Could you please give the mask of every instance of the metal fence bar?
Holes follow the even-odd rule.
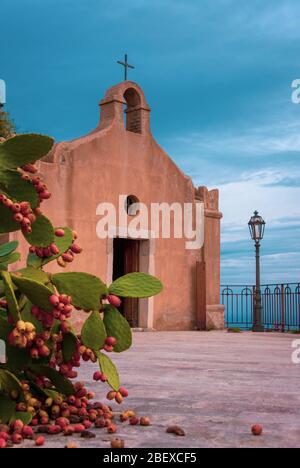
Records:
[[[263,285],[261,288],[263,311],[263,322],[265,330],[282,331],[280,332],[291,331],[300,331],[300,283],[290,283],[286,284],[275,284]],[[247,330],[251,329],[253,325],[253,317],[255,294],[255,286],[249,285],[227,285],[221,287],[221,295],[222,303],[225,307],[225,323],[228,328],[239,328]]]

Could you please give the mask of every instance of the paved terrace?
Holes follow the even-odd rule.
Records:
[[[134,333],[134,346],[129,352],[115,356],[122,378],[122,382],[132,392],[123,407],[135,409],[139,415],[149,415],[154,425],[146,428],[122,425],[117,435],[126,440],[126,447],[168,448],[181,447],[300,447],[300,366],[291,363],[292,341],[300,337],[294,335],[241,333],[213,332],[184,332]],[[47,439],[47,447],[62,446],[69,440],[77,441],[80,447],[110,447],[109,441],[111,437],[103,430],[97,430],[97,438],[92,440],[83,440],[77,436],[66,438],[61,436]],[[165,433],[167,426],[177,424],[186,431],[186,438]],[[250,429],[253,423],[261,423],[264,427],[264,435],[260,437],[251,436]],[[88,382],[95,368],[89,365],[83,368],[81,378]],[[92,382],[89,386],[92,391],[104,389],[103,385]]]

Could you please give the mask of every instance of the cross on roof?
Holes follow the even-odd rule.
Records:
[[[128,58],[127,54],[125,54],[125,58],[124,62],[122,61],[117,61],[117,63],[123,66],[124,66],[125,75],[124,79],[125,79],[126,82],[127,80],[128,74],[128,70],[129,68],[132,69],[136,68],[134,66],[129,64],[128,62]]]

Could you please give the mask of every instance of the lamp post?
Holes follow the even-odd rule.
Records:
[[[265,224],[266,224],[262,217],[259,215],[258,211],[255,211],[248,224],[251,237],[255,241],[256,264],[256,281],[254,303],[254,315],[253,332],[263,332],[264,328],[262,320],[263,318],[263,310],[261,296],[260,271],[260,241],[264,238]]]

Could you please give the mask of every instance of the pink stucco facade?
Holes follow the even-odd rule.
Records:
[[[96,227],[100,217],[96,210],[101,201],[119,205],[119,195],[133,195],[149,208],[151,203],[198,203],[204,203],[205,211],[204,221],[205,239],[203,248],[195,250],[186,250],[186,239],[169,238],[171,239],[151,238],[151,228],[143,230],[140,241],[139,270],[159,276],[164,285],[164,291],[157,297],[139,301],[139,327],[160,330],[190,330],[205,326],[222,328],[224,324],[224,312],[220,302],[220,215],[218,203],[218,190],[208,191],[205,187],[195,188],[191,179],[184,174],[156,142],[150,131],[150,110],[142,90],[137,84],[127,81],[111,88],[100,103],[100,124],[88,135],[72,141],[57,144],[53,150],[39,165],[39,170],[53,195],[44,205],[45,212],[57,227],[67,225],[79,232],[79,241],[84,250],[68,268],[68,270],[86,271],[97,275],[109,284],[112,280],[114,251],[112,239],[99,239],[96,234]],[[119,236],[123,236],[125,221],[133,219],[126,214],[125,208],[121,207],[123,219],[116,227],[120,228]],[[197,277],[197,263],[201,265],[203,274]],[[124,123],[124,108],[125,104],[127,122]],[[200,326],[199,316],[203,318]],[[54,264],[53,269],[59,268]]]

